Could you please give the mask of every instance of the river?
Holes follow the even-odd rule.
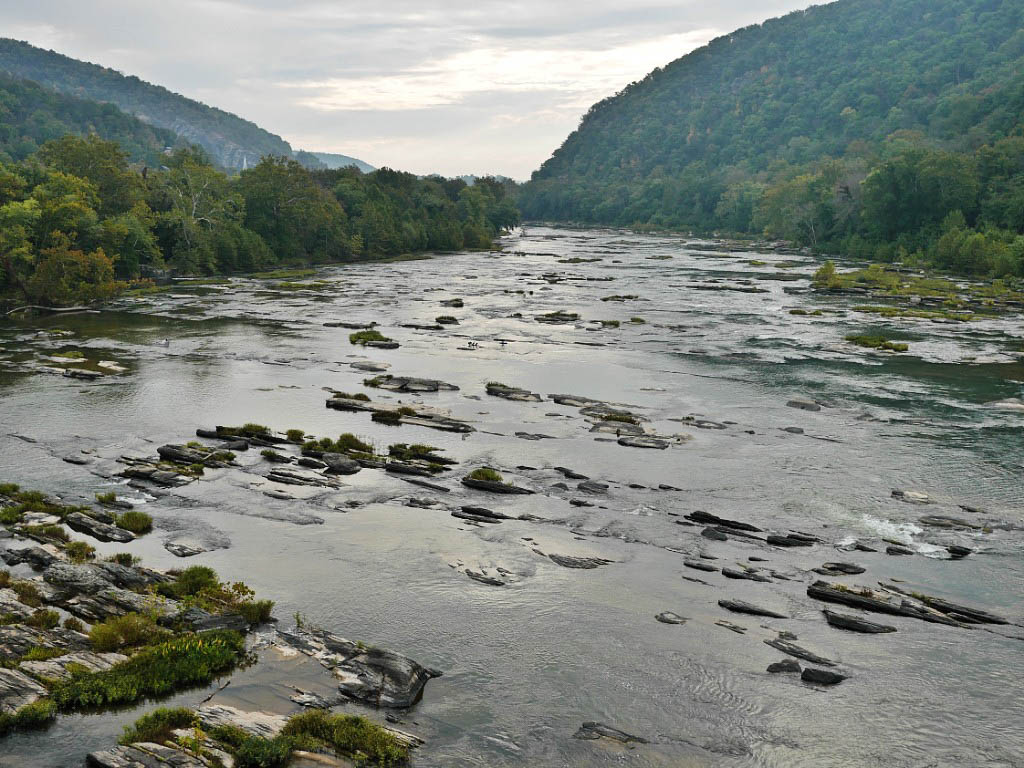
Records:
[[[127,549],[154,568],[202,563],[276,601],[275,615],[284,626],[303,620],[354,639],[396,650],[442,672],[399,726],[425,738],[415,766],[851,766],[1020,766],[1024,748],[1022,628],[964,629],[887,616],[896,633],[863,636],[829,627],[806,590],[824,561],[854,561],[868,572],[830,580],[869,585],[884,581],[1002,614],[1020,625],[1024,611],[1024,444],[1020,412],[986,405],[1022,395],[1024,329],[1019,315],[993,315],[966,324],[879,318],[852,309],[865,299],[824,296],[806,290],[818,262],[804,256],[726,252],[676,236],[533,227],[502,240],[502,253],[462,253],[406,262],[325,267],[307,291],[248,278],[122,300],[107,311],[0,325],[0,479],[74,498],[115,489],[153,514],[157,530],[129,545],[96,544],[103,555]],[[296,501],[268,498],[258,450],[239,455],[240,470],[218,471],[160,498],[123,485],[115,459],[194,439],[195,428],[246,422],[333,436],[349,431],[381,448],[395,442],[430,443],[460,462],[438,493],[367,468],[336,490],[296,491]],[[86,752],[107,747],[147,705],[131,711],[64,718],[46,731],[12,735],[0,743],[0,766],[82,766]],[[237,706],[292,712],[291,685],[322,685],[311,670],[268,649],[217,698]],[[372,423],[368,414],[325,409],[331,388],[389,402],[413,399],[448,409],[477,428],[469,436]],[[591,428],[578,409],[550,401],[550,393],[569,393],[617,404],[643,415],[660,436],[689,435],[663,450],[627,447]],[[830,689],[764,670],[784,655],[763,642],[784,629],[838,666],[848,679]],[[739,537],[710,541],[682,517],[698,510],[777,531],[805,531],[823,542],[784,550]],[[460,388],[414,397],[363,387],[362,359],[388,364],[390,374],[435,378]],[[96,381],[77,381],[38,370],[68,350],[124,368]],[[732,579],[683,567],[683,559],[702,555],[776,570],[769,583]],[[484,464],[537,494],[496,498],[458,485],[458,477]],[[402,345],[395,351],[350,346],[349,331],[324,322],[372,322]],[[846,334],[881,331],[909,342],[907,354],[876,352],[845,343]],[[475,526],[448,514],[462,503],[538,518]],[[647,740],[633,744],[572,738],[584,721],[599,721]],[[727,597],[775,607],[788,620],[731,614],[716,604]],[[491,380],[540,393],[542,402],[507,401],[484,393]],[[611,486],[605,493],[584,494],[553,468],[561,465]],[[595,569],[564,568],[546,556],[552,553],[611,561]],[[970,518],[975,527],[947,529],[922,525],[925,514]],[[189,541],[210,550],[184,561],[163,549],[167,541]],[[910,504],[893,497],[894,488],[925,493],[931,504]],[[577,313],[577,321],[549,325],[534,318],[555,311]],[[459,319],[442,330],[416,330],[442,314]],[[874,542],[877,552],[835,550],[855,539]],[[883,538],[903,542],[914,555],[889,556]],[[786,407],[796,397],[819,402],[820,412]],[[467,569],[499,578],[505,587],[470,580]],[[655,621],[666,610],[688,618],[681,626]],[[949,544],[971,547],[969,558],[950,560]],[[182,693],[174,701],[196,703],[209,692]],[[745,635],[715,624],[721,618],[746,627]],[[407,505],[409,499],[438,502],[435,509]]]

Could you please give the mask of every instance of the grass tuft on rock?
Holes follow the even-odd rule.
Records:
[[[368,342],[392,342],[391,338],[385,336],[375,329],[367,329],[350,334],[349,339],[351,344],[356,345],[364,345]]]
[[[13,713],[0,713],[0,736],[3,736],[14,730],[24,730],[40,728],[45,726],[55,719],[56,713],[56,708],[53,702],[47,699],[41,699],[22,707]]]
[[[148,514],[138,510],[129,510],[115,517],[115,521],[117,526],[123,529],[139,535],[151,532],[153,525],[153,518]]]
[[[886,351],[901,352],[905,352],[909,350],[909,345],[905,343],[891,341],[884,336],[880,335],[862,335],[853,334],[845,336],[845,340],[856,345],[861,347]]]
[[[144,715],[138,719],[130,726],[125,726],[124,731],[119,740],[119,744],[124,745],[146,742],[150,743],[163,744],[172,738],[172,731],[194,726],[197,720],[196,714],[191,710],[183,707],[169,708],[162,707]]]
[[[232,669],[244,657],[244,637],[235,631],[215,631],[206,633],[183,635],[141,650],[129,659],[105,671],[72,675],[71,679],[52,684],[51,695],[58,709],[63,712],[133,703],[147,697],[163,696],[185,688],[208,683],[219,675]]]
[[[469,473],[468,478],[474,480],[485,482],[500,483],[504,484],[504,479],[500,473],[490,468],[484,467],[476,469]]]

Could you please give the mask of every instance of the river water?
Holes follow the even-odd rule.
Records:
[[[276,601],[275,617],[290,626],[294,615],[352,639],[387,647],[443,671],[399,726],[426,738],[417,766],[1024,766],[1022,628],[962,629],[885,616],[897,633],[861,636],[829,627],[806,590],[824,561],[853,560],[868,572],[835,580],[853,585],[884,581],[1000,613],[1020,625],[1024,612],[1023,413],[986,405],[1022,395],[1024,333],[1019,316],[996,316],[965,323],[881,319],[852,310],[866,300],[820,296],[806,291],[816,264],[808,257],[695,250],[681,237],[533,227],[502,240],[503,252],[442,255],[429,260],[323,268],[311,290],[278,290],[275,280],[245,280],[124,300],[108,311],[0,326],[0,478],[75,499],[114,489],[154,515],[157,530],[129,545],[96,545],[103,554],[127,549],[159,569],[202,563]],[[242,469],[218,471],[160,498],[123,485],[116,457],[153,455],[158,444],[191,440],[196,428],[247,422],[332,436],[349,431],[382,448],[393,442],[430,443],[461,463],[440,481],[447,494],[408,484],[379,470],[362,470],[338,490],[289,489],[298,500],[268,498],[258,450],[238,455]],[[80,766],[89,750],[108,747],[145,706],[131,711],[64,718],[46,732],[10,736],[0,743],[0,766]],[[290,686],[324,686],[316,671],[266,650],[255,667],[237,673],[218,701],[291,713]],[[368,414],[326,410],[328,389],[367,393],[376,401],[416,400],[443,408],[477,427],[470,436],[372,423]],[[549,393],[570,393],[615,403],[644,415],[659,434],[692,437],[663,451],[626,447],[591,429],[579,410],[549,401]],[[837,664],[848,680],[828,690],[764,670],[784,655],[763,643],[783,629]],[[680,517],[698,509],[777,531],[805,530],[825,543],[789,551],[738,538],[711,542]],[[460,389],[412,397],[361,386],[367,374],[349,365],[364,359],[390,364],[389,374],[438,378]],[[703,554],[726,566],[761,558],[780,575],[767,584],[683,568],[683,559]],[[39,371],[69,350],[125,368],[92,383]],[[499,498],[461,487],[457,478],[483,464],[538,494]],[[401,348],[367,351],[351,345],[339,322],[376,322]],[[448,514],[463,503],[542,518],[475,527]],[[599,721],[647,739],[646,745],[573,739],[583,721]],[[905,355],[864,350],[842,341],[847,334],[877,331],[909,342]],[[730,614],[716,604],[723,598],[747,600],[791,615],[783,620]],[[484,393],[490,380],[544,394],[543,402],[510,402]],[[605,494],[586,496],[552,467],[564,466],[611,486]],[[593,570],[566,569],[545,556],[552,553],[610,560]],[[978,527],[952,530],[921,525],[922,515],[966,516]],[[162,548],[168,541],[190,541],[211,550],[187,561]],[[893,488],[926,493],[933,503],[919,506],[892,498]],[[557,309],[579,314],[579,321],[554,325],[533,319]],[[439,314],[459,318],[442,332],[401,327],[432,323]],[[854,538],[874,542],[879,553],[835,551]],[[886,556],[885,538],[905,542],[914,556]],[[967,545],[975,553],[955,562],[944,553],[948,544]],[[467,578],[466,569],[502,577],[500,588]],[[786,407],[794,397],[825,404],[817,413]],[[684,626],[656,622],[663,610],[688,617]],[[688,416],[718,422],[723,429],[695,429]],[[208,692],[182,693],[175,701],[194,705]],[[721,618],[747,627],[744,635],[715,624]],[[410,498],[440,502],[436,509],[407,506]]]

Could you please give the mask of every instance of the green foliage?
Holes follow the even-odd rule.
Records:
[[[360,439],[352,433],[342,433],[337,439],[332,441],[330,438],[322,438],[318,441],[305,444],[325,453],[348,453],[373,454],[373,447]]]
[[[129,659],[105,671],[78,675],[67,681],[55,683],[51,691],[53,700],[60,711],[65,712],[86,708],[128,704],[147,697],[162,696],[184,688],[204,684],[232,668],[242,659],[244,652],[244,639],[241,634],[231,631],[216,631],[197,635],[189,634],[173,638],[157,645],[142,649]]]
[[[96,493],[96,499],[99,504],[109,505],[115,503],[117,499],[115,492],[111,491],[112,492],[100,493]]]
[[[42,598],[41,594],[36,586],[30,582],[26,581],[11,581],[10,588],[17,594],[19,601],[28,606],[33,607],[39,607],[42,603]]]
[[[124,566],[129,567],[137,564],[140,562],[140,558],[130,553],[116,553],[105,558],[108,562],[112,562]]]
[[[333,395],[338,398],[356,400],[364,402],[370,402],[371,400],[369,396],[364,393],[358,393],[334,392]],[[377,377],[373,379],[364,380],[364,385],[369,386],[377,386],[376,382],[384,379],[386,377]]]
[[[56,707],[53,702],[47,699],[42,699],[22,707],[12,714],[0,711],[0,737],[12,731],[40,728],[50,723],[56,717]]]
[[[65,548],[65,552],[73,563],[80,564],[95,558],[95,548],[86,542],[82,541],[71,541]]]
[[[381,766],[397,766],[408,760],[408,748],[387,730],[363,717],[352,715],[335,715],[319,710],[313,710],[291,717],[282,732],[283,736],[311,738],[330,745],[340,754],[350,756],[364,756],[369,762]]]
[[[77,632],[84,632],[85,626],[82,621],[74,617],[69,617],[64,620],[63,625],[66,630]]]
[[[92,626],[89,633],[90,645],[95,652],[113,652],[155,643],[167,638],[169,634],[167,630],[160,628],[152,616],[136,613],[129,613],[122,616],[109,618]]]
[[[393,340],[374,329],[367,329],[350,334],[349,339],[350,343],[354,345],[364,345],[368,342],[390,342]]]
[[[667,229],[762,233],[816,249],[884,263],[910,260],[972,275],[1024,276],[1024,47],[1021,43],[1024,8],[1006,0],[864,0],[820,5],[732,33],[664,67],[592,107],[576,130],[522,189],[519,202],[527,218]]]
[[[469,473],[468,478],[474,480],[497,483],[504,483],[505,481],[500,473],[490,468],[482,467],[484,468],[478,468]]]
[[[298,429],[289,429],[286,433],[286,437],[290,442],[299,443],[303,442],[305,435],[304,430]]]
[[[23,623],[34,628],[50,630],[56,627],[60,624],[60,615],[57,611],[48,609],[41,609],[36,611],[28,618]]]
[[[402,413],[398,411],[374,411],[371,416],[371,421],[388,426],[400,426],[402,419]]]
[[[205,566],[192,566],[178,573],[175,581],[156,585],[157,594],[180,601],[186,605],[195,605],[212,613],[239,613],[250,623],[262,623],[268,621],[275,602],[268,600],[254,600],[254,592],[242,582],[236,582],[232,584],[222,583],[213,569]]]
[[[147,513],[137,510],[130,510],[116,516],[115,521],[118,527],[136,534],[144,534],[150,532],[153,526],[153,521],[151,516]]]
[[[862,335],[852,334],[845,337],[846,341],[862,347],[887,351],[900,352],[904,352],[908,351],[909,347],[906,343],[894,342],[881,335]]]
[[[119,740],[119,744],[126,745],[144,742],[162,744],[171,739],[174,730],[192,727],[196,722],[197,718],[193,711],[183,707],[174,708],[159,708],[140,717],[132,725],[124,727],[124,731]]]

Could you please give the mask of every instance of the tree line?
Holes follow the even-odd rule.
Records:
[[[91,136],[67,135],[43,144],[37,152],[20,162],[0,162],[0,295],[51,306],[107,299],[140,278],[164,275],[213,275],[261,271],[278,266],[361,260],[411,252],[489,248],[497,235],[520,221],[509,185],[487,177],[468,187],[463,181],[413,175],[384,169],[365,175],[354,168],[311,171],[292,159],[267,156],[257,165],[232,177],[217,169],[200,148],[181,148],[164,158],[160,170],[133,166],[119,144]]]

